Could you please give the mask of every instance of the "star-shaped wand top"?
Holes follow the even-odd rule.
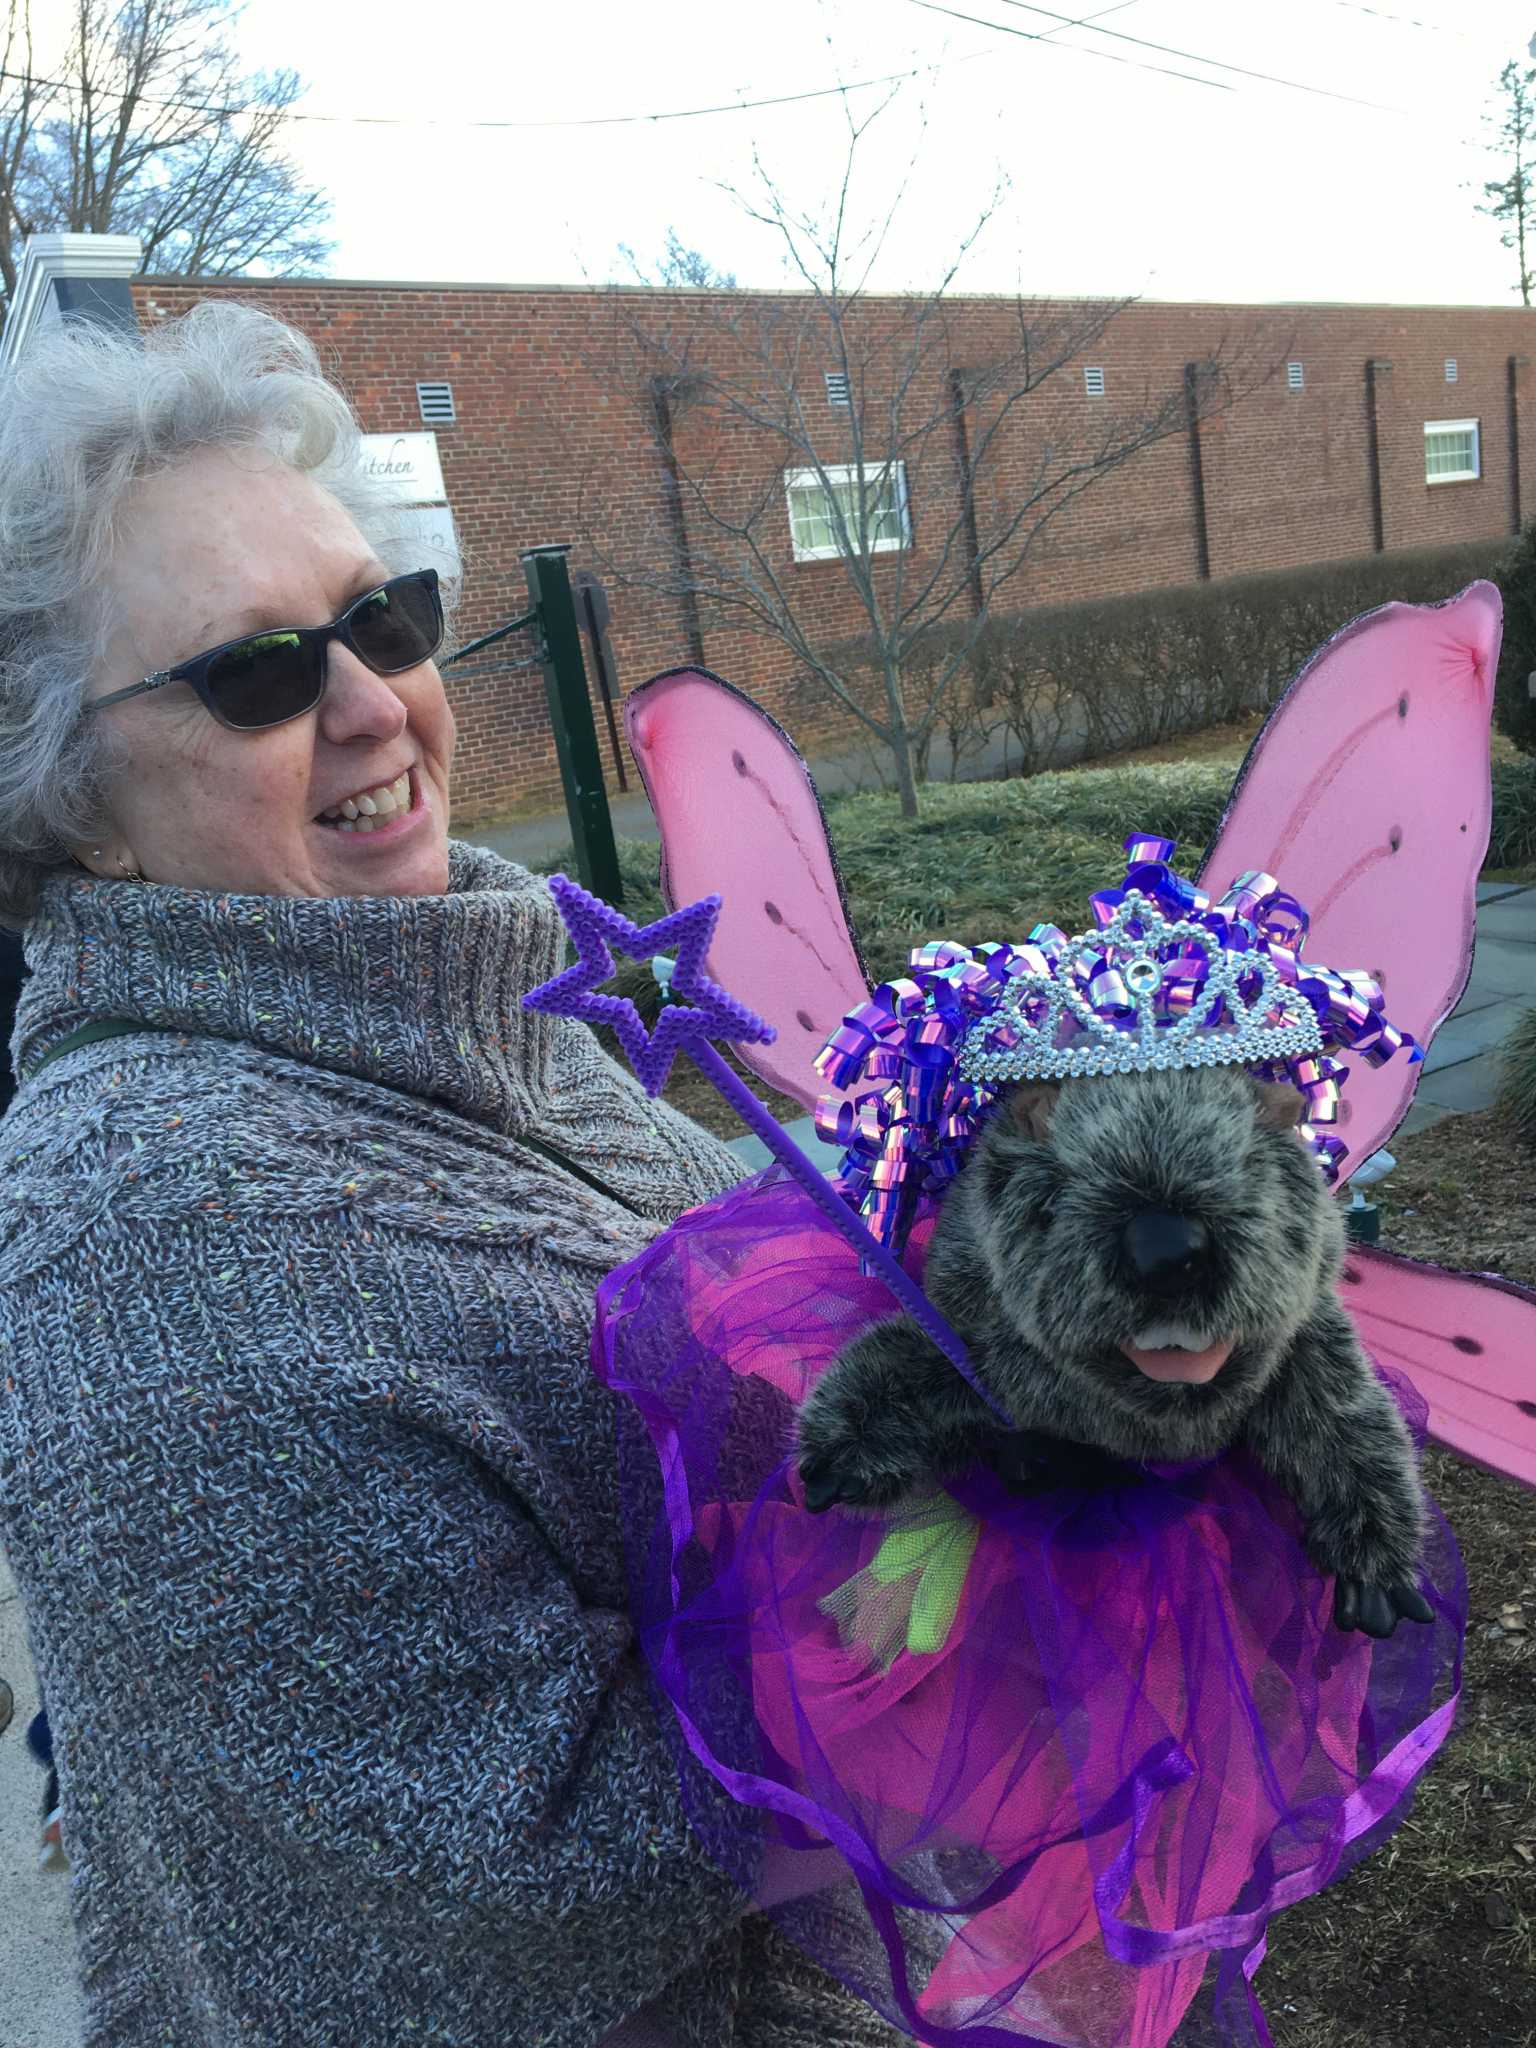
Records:
[[[678,1050],[717,1038],[733,1042],[770,1043],[776,1030],[708,978],[703,968],[721,908],[720,896],[707,896],[649,925],[641,927],[561,874],[550,878],[549,888],[577,950],[577,962],[523,997],[525,1009],[611,1026],[648,1095],[659,1096]],[[645,961],[675,948],[676,966],[670,983],[673,1000],[662,1009],[654,1032],[648,1032],[630,998],[601,993],[598,986],[615,972],[614,952]]]

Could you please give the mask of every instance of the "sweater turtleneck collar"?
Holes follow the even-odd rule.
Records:
[[[13,1058],[24,1077],[53,1045],[83,1026],[107,1019],[232,1040],[445,1103],[481,1123],[509,1133],[536,1122],[549,1092],[557,1020],[523,1011],[521,996],[556,971],[563,956],[563,927],[541,879],[481,848],[451,842],[449,892],[442,896],[317,899],[223,894],[64,875],[49,883],[25,937],[30,976],[19,1004]]]

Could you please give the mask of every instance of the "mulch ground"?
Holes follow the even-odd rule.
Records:
[[[1270,1953],[1256,1980],[1278,2048],[1531,2048],[1536,2042],[1536,1494],[1441,1451],[1429,1451],[1425,1474],[1462,1547],[1469,1579],[1470,1619],[1462,1704],[1456,1729],[1422,1782],[1409,1818],[1382,1850],[1342,1883],[1281,1915],[1271,1927]],[[1518,1144],[1496,1111],[1451,1119],[1419,1137],[1392,1144],[1400,1167],[1380,1190],[1385,1248],[1465,1270],[1497,1272],[1536,1288],[1536,1153]]]

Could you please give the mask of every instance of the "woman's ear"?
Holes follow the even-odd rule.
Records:
[[[1019,1135],[1044,1143],[1049,1139],[1051,1119],[1060,1097],[1060,1084],[1051,1082],[1025,1082],[1016,1086],[1007,1099],[1006,1114]]]
[[[1294,1128],[1304,1120],[1307,1106],[1305,1099],[1299,1090],[1286,1082],[1256,1082],[1254,1086],[1257,1099],[1257,1120],[1260,1128],[1281,1131]]]

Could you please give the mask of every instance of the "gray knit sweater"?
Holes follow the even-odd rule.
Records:
[[[33,921],[15,1051],[21,1073],[85,1021],[129,1018],[147,1031],[73,1050],[25,1085],[0,1130],[0,1531],[21,1591],[56,1744],[90,2047],[587,2048],[649,2001],[679,2044],[815,2048],[891,2037],[751,1917],[695,1845],[626,1616],[609,1399],[590,1376],[586,1346],[595,1282],[676,1213],[734,1178],[730,1154],[621,1074],[582,1027],[524,1014],[518,998],[557,967],[561,932],[541,883],[487,853],[455,845],[446,897],[331,901],[225,896],[61,877]]]

